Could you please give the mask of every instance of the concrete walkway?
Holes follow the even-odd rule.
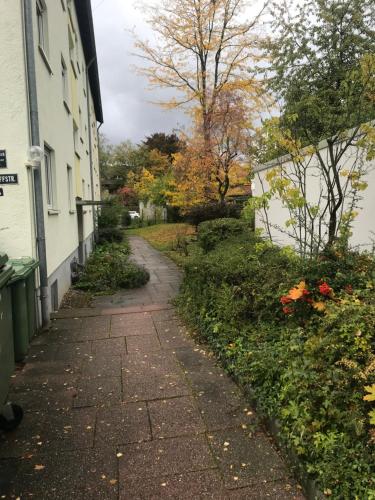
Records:
[[[266,436],[257,425],[255,416],[235,385],[207,353],[190,338],[168,301],[177,291],[181,276],[175,265],[139,238],[132,238],[131,242],[137,261],[145,264],[151,272],[151,282],[143,289],[119,293],[113,296],[96,298],[93,309],[61,310],[57,315],[50,332],[41,335],[34,341],[25,367],[14,377],[10,399],[22,405],[25,411],[25,418],[17,431],[0,438],[0,498],[43,499],[194,499],[303,499],[285,465]]]

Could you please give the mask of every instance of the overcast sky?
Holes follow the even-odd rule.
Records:
[[[111,142],[116,143],[129,139],[137,143],[146,136],[159,131],[168,133],[185,126],[188,122],[183,112],[177,111],[165,111],[150,102],[155,99],[156,91],[149,92],[147,80],[136,73],[132,66],[140,60],[131,55],[134,51],[132,35],[128,31],[134,28],[139,35],[146,37],[150,35],[149,29],[141,13],[133,7],[133,0],[92,0],[92,5],[95,29],[104,117],[104,124],[101,129]]]
[[[158,93],[154,88],[151,93],[146,79],[135,72],[133,65],[141,61],[134,56],[133,37],[128,31],[134,29],[141,38],[152,38],[150,30],[141,12],[135,8],[136,2],[132,0],[91,0],[94,19],[104,118],[104,124],[101,129],[111,142],[116,143],[129,139],[137,143],[154,132],[164,132],[168,133],[188,126],[188,120],[182,111],[166,111],[149,101],[158,100]]]

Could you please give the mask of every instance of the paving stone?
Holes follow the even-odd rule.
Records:
[[[12,432],[2,435],[0,442],[0,457],[6,458],[13,457],[22,457],[26,458],[32,455],[55,451],[91,448],[93,445],[96,413],[95,409],[87,408],[68,411],[46,411],[46,409],[38,413],[26,413],[20,426]]]
[[[56,360],[56,355],[59,345],[57,344],[50,344],[52,345],[32,346],[30,348],[28,354],[25,360],[27,362],[47,362]]]
[[[153,324],[151,314],[147,312],[138,312],[140,313],[122,314],[112,316],[111,325],[111,329],[124,328],[136,326],[140,324],[145,323]]]
[[[79,363],[73,362],[61,362],[55,361],[53,362],[39,362],[27,363],[21,371],[16,371],[11,381],[11,391],[16,392],[23,392],[31,390],[39,390],[49,388],[59,391],[67,387],[75,386],[81,364],[81,360]]]
[[[51,411],[62,410],[68,410],[72,408],[73,400],[77,393],[75,386],[68,386],[63,390],[57,390],[56,387],[42,386],[42,388],[38,388],[34,390],[31,388],[22,392],[18,391],[18,392],[11,391],[8,396],[8,400],[17,404],[22,407],[23,411],[26,412],[34,411],[47,413]]]
[[[236,490],[229,490],[227,498],[233,500],[303,500],[304,498],[301,492],[296,486],[293,481],[277,481],[273,482],[263,482],[257,483],[250,487],[241,488]]]
[[[221,478],[216,470],[204,470],[206,471],[191,472],[183,474],[146,478],[131,478],[120,483],[119,500],[149,499],[147,500],[173,499],[185,500],[198,499],[210,499],[215,500],[225,498],[221,482]]]
[[[153,438],[165,438],[205,432],[205,427],[199,412],[196,406],[194,398],[190,397],[182,397],[149,402],[148,405],[152,429]]]
[[[243,399],[233,396],[233,394],[222,392],[216,397],[212,395],[208,395],[204,394],[198,395],[196,400],[201,416],[205,423],[207,429],[211,431],[228,428],[239,427],[250,430],[257,424],[255,414]]]
[[[164,309],[166,310],[156,311],[152,312],[152,317],[154,321],[155,325],[157,323],[161,323],[168,322],[172,320],[177,320],[178,316],[175,310],[173,309]]]
[[[108,377],[106,378],[82,378],[79,382],[77,388],[77,396],[74,400],[73,407],[98,406],[106,406],[119,404],[121,400],[121,377]]]
[[[97,421],[95,439],[95,447],[101,447],[115,446],[151,440],[151,433],[148,413],[147,408],[145,403],[125,403],[109,408],[102,408],[98,410],[97,417]]]
[[[196,345],[193,347],[183,347],[174,349],[174,352],[178,360],[183,366],[185,370],[189,371],[193,371],[196,367],[205,366],[210,370],[216,366],[214,360],[211,355],[202,348]]]
[[[101,316],[98,316],[94,317],[82,318],[82,329],[99,330],[109,330],[111,322],[111,321],[110,317]]]
[[[58,361],[74,360],[81,359],[85,359],[91,355],[91,342],[79,342],[75,343],[71,343],[62,345],[57,345],[57,347],[54,359]]]
[[[204,436],[193,436],[159,440],[137,444],[131,444],[118,448],[123,454],[123,459],[119,461],[119,475],[120,483],[124,484],[129,478],[138,477],[144,478],[170,474],[177,474],[211,468],[215,468],[215,464]]]
[[[78,332],[75,336],[78,341],[85,341],[105,339],[109,338],[110,334],[109,329],[110,328],[106,329],[83,328],[80,332]]]
[[[108,356],[121,354],[126,352],[126,346],[124,338],[110,338],[108,339],[94,340],[92,344],[92,355]]]
[[[212,366],[202,365],[198,367],[191,367],[193,369],[185,370],[185,374],[194,390],[199,395],[205,394],[214,397],[219,397],[224,392],[240,397],[241,396],[241,392],[238,387],[226,374],[220,367]]]
[[[141,313],[137,314],[132,314],[120,316],[116,316],[112,318],[112,322],[110,336],[113,337],[127,336],[140,335],[155,335],[156,331],[151,317],[149,313]]]
[[[35,346],[35,345],[58,344],[63,344],[71,342],[76,342],[79,335],[81,331],[80,329],[76,330],[66,330],[64,329],[62,330],[51,329],[33,338],[31,345]]]
[[[30,457],[25,460],[6,461],[7,476],[11,478],[7,487],[9,498],[27,498],[60,500],[75,499],[82,500],[87,499],[114,500],[118,498],[118,483],[117,462],[115,450],[103,454],[103,450],[97,451],[92,450],[88,451],[62,452]]]
[[[160,351],[161,347],[158,337],[155,335],[140,335],[136,336],[134,335],[126,337],[126,341],[127,351],[129,354],[136,353],[146,353],[156,351]]]
[[[191,391],[187,384],[175,358],[167,352],[163,352],[157,353],[156,352],[143,355],[139,354],[128,355],[123,357],[123,393],[124,401],[138,401],[169,398],[180,396],[189,395]]]
[[[106,355],[92,355],[87,358],[83,361],[81,372],[83,377],[92,378],[120,377],[121,377],[121,358],[120,353],[116,354],[117,355],[112,354]]]
[[[80,329],[82,325],[82,319],[77,317],[73,318],[69,317],[71,318],[57,319],[52,321],[51,327],[52,329],[61,330],[65,330]]]
[[[224,479],[226,487],[230,488],[234,488],[250,486],[263,482],[275,481],[287,477],[288,474],[284,464],[277,453],[272,447],[270,442],[264,435],[260,433],[249,436],[249,433],[240,429],[229,429],[216,432],[211,432],[208,436],[211,447]]]
[[[173,349],[178,348],[189,347],[194,348],[195,344],[193,340],[187,334],[186,328],[176,321],[171,320],[163,323],[155,323],[157,331],[161,344],[164,349]]]

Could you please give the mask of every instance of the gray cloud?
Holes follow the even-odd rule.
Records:
[[[131,54],[135,52],[132,35],[127,31],[134,28],[139,35],[146,37],[150,34],[149,28],[143,19],[141,13],[125,0],[92,0],[93,12],[104,115],[104,124],[102,130],[111,142],[117,143],[127,138],[138,143],[146,136],[154,132],[163,131],[168,133],[174,130],[188,125],[188,119],[182,110],[165,111],[149,101],[159,100],[165,95],[164,91],[147,90],[148,83],[145,78],[137,74],[133,66],[140,63],[139,59]]]

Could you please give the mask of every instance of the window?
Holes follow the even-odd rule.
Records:
[[[74,148],[75,152],[79,157],[79,130],[77,125],[75,121],[73,121],[73,132]]]
[[[71,30],[69,26],[68,32],[69,42],[69,46],[70,60],[73,71],[76,78],[77,78],[77,73],[75,63],[75,47],[74,38]]]
[[[82,198],[84,201],[86,196],[85,189],[85,181],[86,180],[82,179]]]
[[[72,212],[74,211],[74,202],[73,183],[73,173],[72,168],[68,164],[67,169],[67,179],[68,197],[69,211]]]
[[[38,34],[38,39],[39,47],[43,50],[46,55],[48,54],[48,37],[47,16],[47,12],[44,0],[37,0],[36,5],[37,18]]]
[[[63,58],[61,58],[61,67],[62,81],[63,99],[65,104],[68,105],[69,97],[68,77],[68,75],[66,65]]]
[[[51,149],[46,146],[45,145],[44,152],[45,175],[46,189],[47,207],[52,210],[55,206],[56,199],[55,192],[55,178],[53,158],[53,154]]]

